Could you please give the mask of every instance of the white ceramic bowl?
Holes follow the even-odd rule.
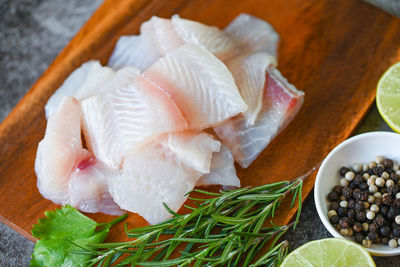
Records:
[[[352,238],[343,237],[329,221],[327,214],[328,210],[328,203],[327,196],[334,186],[339,184],[339,169],[343,166],[349,167],[356,163],[367,163],[375,159],[378,155],[393,159],[395,162],[400,163],[400,134],[388,132],[368,132],[370,133],[361,134],[348,139],[332,150],[324,160],[317,174],[314,190],[314,195],[316,207],[320,218],[327,229],[334,237],[345,238],[352,240]],[[373,244],[368,250],[372,255],[381,256],[389,256],[400,255],[400,246],[396,248],[391,248],[387,245]]]

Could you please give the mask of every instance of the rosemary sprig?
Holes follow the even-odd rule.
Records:
[[[265,185],[254,188],[248,187],[214,193],[196,189],[189,193],[195,192],[204,195],[204,199],[188,197],[194,201],[195,207],[187,206],[193,211],[189,214],[180,215],[174,212],[165,205],[166,209],[174,216],[159,224],[126,230],[126,234],[135,240],[127,242],[94,244],[87,247],[85,253],[92,255],[89,265],[110,266],[124,266],[128,264],[132,266],[204,266],[278,266],[288,252],[288,245],[287,241],[276,244],[281,236],[292,226],[296,228],[301,210],[301,192],[304,179],[316,169],[316,166],[306,174],[293,181],[283,181]],[[270,221],[284,197],[293,192],[292,206],[298,200],[299,208],[295,220],[292,224],[281,226],[275,225]],[[268,251],[256,260],[257,255],[267,242],[272,242]]]

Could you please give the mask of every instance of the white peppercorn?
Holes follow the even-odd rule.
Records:
[[[367,202],[363,202],[363,205],[365,209],[369,209],[370,208],[370,204]]]
[[[375,158],[375,162],[379,164],[381,164],[383,162],[384,158],[383,156],[376,156]]]
[[[367,180],[367,184],[368,186],[375,185],[375,178],[371,177]]]
[[[369,191],[370,193],[374,193],[378,191],[378,189],[376,185],[370,185],[369,187]]]
[[[384,171],[381,176],[381,177],[386,180],[391,176],[385,171]]]
[[[379,177],[375,180],[375,184],[379,187],[383,187],[385,184],[385,180],[383,178]]]
[[[388,245],[392,248],[396,248],[398,244],[396,240],[395,239],[391,239],[390,241],[389,239]]]
[[[373,220],[375,217],[375,212],[371,211],[368,211],[366,214],[367,219],[369,220]]]
[[[347,208],[348,204],[349,203],[345,200],[344,200],[340,202],[340,206],[344,208]]]
[[[393,168],[392,168],[395,172],[399,171],[399,165],[396,163],[394,163],[393,166]]]
[[[361,171],[363,166],[361,165],[363,164],[358,163],[354,163],[356,164],[353,164],[352,168],[354,172],[360,172]]]
[[[397,215],[395,218],[395,220],[396,224],[400,224],[400,215]]]
[[[371,204],[375,202],[375,197],[373,195],[369,195],[367,200],[369,204],[370,203]]]
[[[329,210],[327,216],[328,214],[329,219],[330,218],[333,216],[337,215],[337,212],[334,210]]]
[[[395,197],[397,198],[395,199],[399,199],[400,197],[400,192],[398,193],[397,193]]]
[[[362,228],[364,232],[367,232],[369,229],[369,224],[366,222],[365,221],[362,225]]]
[[[400,170],[396,171],[396,174],[399,175],[400,175]]]
[[[342,194],[339,198],[340,201],[346,200],[345,196],[343,195]]]
[[[362,241],[362,245],[367,248],[371,247],[372,241],[367,239],[365,239]]]
[[[365,172],[369,170],[369,168],[368,164],[363,164],[363,166],[362,170]]]
[[[376,162],[372,161],[368,163],[368,167],[371,169],[375,167],[376,167]]]
[[[350,184],[349,183],[345,178],[341,178],[340,181],[340,185],[344,187],[346,187]]]
[[[368,180],[370,177],[369,173],[364,173],[363,175],[363,179],[364,181],[368,181]]]
[[[378,192],[374,193],[375,200],[376,199],[381,199],[382,197],[382,193],[381,192]]]
[[[352,181],[353,180],[355,176],[354,172],[350,171],[345,174],[345,179],[349,181]]]
[[[378,213],[379,211],[379,206],[375,204],[373,204],[372,206],[371,204],[370,210],[375,213]]]
[[[386,182],[386,187],[388,188],[392,186],[394,186],[394,181],[390,179],[389,178]]]
[[[351,228],[344,228],[340,229],[340,234],[344,236],[348,236],[349,233],[349,229]]]

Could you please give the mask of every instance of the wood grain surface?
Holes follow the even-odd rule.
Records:
[[[385,69],[400,59],[400,20],[362,2],[354,0],[293,0],[289,1],[273,0],[250,0],[242,1],[220,0],[106,0],[0,126],[0,220],[28,238],[34,240],[30,233],[32,225],[43,215],[44,211],[58,207],[42,197],[37,190],[34,163],[37,144],[43,138],[45,129],[44,106],[50,96],[73,70],[89,59],[99,59],[105,64],[116,41],[123,34],[137,34],[141,23],[147,20],[153,15],[168,17],[176,13],[184,17],[223,28],[242,11],[269,21],[282,37],[279,47],[279,68],[283,75],[299,89],[305,91],[305,103],[296,118],[269,146],[248,169],[238,171],[243,185],[255,186],[285,179],[291,179],[304,173],[323,159],[331,149],[349,136],[367,111],[374,99],[377,81]],[[127,226],[132,227],[146,224],[143,218],[130,213]],[[110,233],[109,240],[124,240],[124,233],[121,225]],[[282,222],[289,222],[295,210],[283,209],[280,218]],[[314,183],[314,176],[304,183],[303,198],[311,191]],[[112,217],[99,214],[88,215],[98,221],[106,221]]]

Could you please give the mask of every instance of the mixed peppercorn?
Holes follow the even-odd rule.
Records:
[[[343,236],[353,237],[356,242],[361,244],[366,247],[370,247],[372,243],[379,243],[386,244],[393,248],[397,247],[400,243],[400,169],[398,164],[387,158],[377,156],[374,161],[364,164],[357,163],[350,167],[341,167],[339,171],[340,177],[340,184],[335,186],[328,195],[329,204],[328,213],[329,220]]]

